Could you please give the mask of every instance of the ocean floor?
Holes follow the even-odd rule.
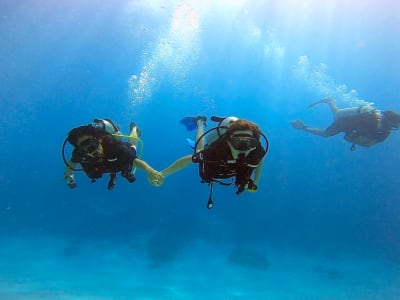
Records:
[[[132,238],[132,243],[121,243],[115,244],[110,241],[81,242],[45,237],[32,237],[4,238],[0,239],[0,299],[15,300],[26,299],[86,299],[233,299],[400,299],[400,263],[371,257],[361,257],[354,252],[338,257],[330,257],[274,247],[249,247],[215,244],[199,240],[178,251],[168,254],[168,249],[158,249],[159,260],[149,254],[149,249],[145,247],[146,236]]]

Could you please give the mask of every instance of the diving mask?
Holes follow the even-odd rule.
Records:
[[[245,151],[252,150],[256,148],[259,140],[252,135],[245,133],[238,133],[236,134],[232,134],[228,139],[229,144],[236,150],[241,151]]]
[[[95,137],[91,137],[84,140],[80,143],[78,147],[81,152],[89,154],[92,154],[97,151],[100,144],[100,141]]]

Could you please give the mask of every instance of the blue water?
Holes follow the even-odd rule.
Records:
[[[383,143],[368,149],[359,147],[354,153],[340,135],[326,139],[294,130],[288,122],[299,118],[312,125],[326,127],[333,121],[328,107],[321,105],[309,110],[307,105],[324,97],[331,97],[342,107],[373,101],[378,108],[400,111],[399,92],[400,11],[396,0],[279,1],[93,1],[4,1],[0,2],[0,236],[0,299],[400,299],[400,178],[398,174],[400,135],[396,131]],[[141,129],[144,145],[142,158],[160,171],[176,159],[191,152],[185,139],[195,137],[178,122],[185,115],[233,115],[256,122],[270,139],[270,151],[265,159],[258,192],[236,196],[233,187],[214,186],[215,209],[207,211],[208,186],[201,184],[195,164],[171,176],[158,188],[149,185],[143,172],[137,171],[137,181],[132,185],[121,179],[113,191],[107,191],[105,178],[93,184],[82,173],[76,174],[77,188],[71,191],[63,180],[64,165],[61,158],[61,146],[70,128],[89,123],[95,118],[112,118],[126,134],[133,119]]]

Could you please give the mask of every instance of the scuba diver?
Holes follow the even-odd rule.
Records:
[[[241,194],[246,189],[251,192],[256,192],[261,173],[262,161],[268,150],[269,144],[268,139],[254,123],[234,117],[211,117],[211,120],[219,123],[216,127],[204,132],[204,126],[206,126],[206,117],[201,116],[197,117],[185,117],[181,121],[188,131],[197,129],[196,142],[192,142],[191,145],[194,150],[194,154],[182,157],[160,172],[163,177],[165,178],[193,163],[199,163],[199,173],[202,183],[206,183],[210,185],[210,196],[206,207],[210,209],[213,207],[212,192],[214,182],[224,185],[235,185],[237,188],[237,195]],[[265,148],[260,141],[261,136],[265,141]]]
[[[398,130],[400,126],[400,114],[389,110],[382,111],[375,108],[371,105],[367,104],[357,107],[338,109],[331,99],[326,98],[310,104],[308,108],[312,108],[318,104],[323,103],[328,104],[334,116],[334,122],[325,130],[307,127],[301,120],[291,121],[291,125],[296,129],[303,130],[310,133],[324,137],[331,137],[341,132],[345,133],[344,139],[352,144],[351,149],[353,152],[356,148],[355,144],[365,147],[370,147],[378,143],[384,142],[390,134],[392,130]]]
[[[133,121],[130,125],[130,132],[129,136],[122,135],[117,126],[109,119],[94,119],[92,124],[77,127],[72,129],[65,140],[62,149],[63,160],[66,165],[66,169],[64,173],[64,177],[67,184],[71,189],[76,187],[73,171],[84,171],[91,180],[92,183],[103,176],[104,173],[109,173],[110,176],[107,187],[109,190],[113,189],[116,183],[116,175],[119,171],[121,176],[131,183],[135,182],[135,166],[147,173],[149,182],[154,182],[161,181],[162,177],[159,172],[155,170],[145,162],[137,157],[137,146],[141,132]],[[74,148],[71,159],[68,163],[65,158],[65,146],[68,141]],[[81,165],[82,169],[76,169],[77,164]],[[128,138],[128,142],[123,141],[124,137]]]

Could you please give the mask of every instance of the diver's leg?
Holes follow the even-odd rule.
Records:
[[[130,127],[130,131],[128,140],[131,145],[137,146],[139,135],[140,137],[141,133],[139,129],[135,123],[133,122],[131,122]]]
[[[333,136],[341,132],[340,128],[339,128],[337,123],[335,122],[326,129],[325,130],[317,128],[312,128],[307,126],[300,121],[298,120],[293,122],[292,121],[292,126],[296,129],[303,130],[312,134],[317,135],[323,137],[328,137]]]
[[[335,117],[336,115],[336,113],[338,109],[336,105],[335,104],[332,99],[328,98],[324,99],[323,98],[324,103],[328,104],[331,110],[334,115]]]
[[[336,113],[338,109],[332,99],[328,98],[323,98],[325,99],[322,99],[309,105],[308,108],[312,108],[321,103],[325,103],[328,104],[333,114],[336,115]]]
[[[318,129],[320,128],[315,128],[305,127],[303,130],[312,134],[317,135],[323,137],[327,137],[331,136],[326,130]]]
[[[205,136],[203,136],[204,132],[204,126],[205,122],[206,122],[204,117],[199,117],[197,120],[197,134],[196,132],[197,152],[198,152],[204,149],[205,141]]]

